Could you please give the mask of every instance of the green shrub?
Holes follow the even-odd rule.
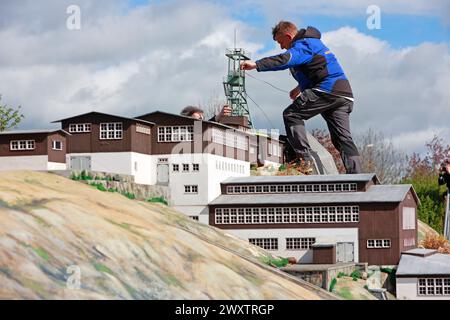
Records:
[[[121,194],[128,198],[134,200],[136,198],[134,194],[132,193],[126,192],[124,192]]]
[[[85,181],[88,180],[93,180],[93,177],[90,175],[84,170],[81,172],[80,179]]]
[[[343,272],[339,272],[337,276],[337,278],[340,278],[344,276],[347,276],[347,274]]]
[[[278,170],[281,171],[285,171],[286,170],[286,166],[287,165],[284,164],[280,165]]]
[[[103,191],[107,191],[107,190],[103,184],[99,183],[91,183],[90,185],[97,188],[98,190]]]
[[[333,278],[330,284],[330,286],[329,291],[332,292],[333,292],[335,286],[337,282],[337,279],[335,278]]]
[[[350,275],[351,278],[352,276],[353,280],[353,281],[357,281],[357,279],[361,279],[361,272],[358,270],[354,270]]]
[[[111,192],[118,192],[117,188],[108,188],[108,190],[106,191]]]
[[[168,205],[168,202],[163,198],[165,197],[160,196],[162,197],[154,197],[147,200],[149,202],[158,203],[162,203],[166,205]]]

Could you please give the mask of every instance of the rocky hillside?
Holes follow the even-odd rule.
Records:
[[[333,295],[282,273],[260,262],[269,255],[266,251],[226,234],[220,230],[195,222],[163,205],[134,201],[116,193],[103,192],[86,185],[47,173],[27,172],[1,172],[0,180],[0,299],[334,299]]]

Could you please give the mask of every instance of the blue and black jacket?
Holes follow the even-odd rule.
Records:
[[[316,88],[329,93],[352,98],[353,96],[350,84],[336,58],[332,52],[321,42],[321,33],[315,27],[307,27],[307,29],[300,29],[292,42],[290,49],[283,53],[278,55],[264,58],[256,61],[257,71],[271,71],[284,70],[289,68],[293,76],[297,81],[301,90]]]

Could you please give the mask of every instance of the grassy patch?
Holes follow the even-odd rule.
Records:
[[[271,256],[262,256],[260,259],[261,262],[268,265],[279,267],[283,267],[287,265],[288,263],[288,259],[286,258],[282,258],[276,259]]]
[[[101,183],[90,183],[89,185],[97,188],[98,190],[103,191],[107,191],[106,187]]]
[[[165,197],[155,197],[148,199],[147,202],[156,203],[154,202],[158,203],[161,203],[167,205],[168,205],[168,202],[163,198]]]
[[[48,262],[50,259],[50,255],[45,249],[38,247],[32,247],[32,250],[39,256],[43,259]]]
[[[131,230],[131,226],[129,224],[125,223],[119,223],[109,219],[105,219],[109,222],[117,226],[129,231]]]
[[[338,294],[343,298],[347,300],[352,300],[354,299],[351,293],[349,288],[348,287],[344,287],[342,288],[338,291]]]
[[[132,193],[126,192],[122,192],[121,194],[128,198],[132,200],[136,199],[135,195]]]
[[[96,270],[100,272],[105,273],[112,275],[114,275],[114,272],[106,266],[100,263],[93,263],[94,266]]]
[[[48,228],[52,226],[42,218],[38,216],[34,215],[33,214],[34,219],[41,225],[44,227]]]

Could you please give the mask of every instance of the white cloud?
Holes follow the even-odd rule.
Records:
[[[239,46],[255,53],[264,46],[255,40],[255,28],[233,19],[228,9],[218,4],[191,1],[187,2],[171,1],[127,11],[116,3],[79,0],[84,18],[81,31],[70,31],[65,28],[65,7],[52,1],[37,6],[35,1],[26,2],[22,12],[14,5],[0,4],[0,11],[8,14],[8,24],[0,24],[0,40],[4,49],[0,51],[1,95],[9,105],[22,105],[26,118],[21,127],[26,128],[48,127],[50,121],[93,110],[133,116],[158,109],[176,113],[184,106],[206,101],[213,95],[223,95],[222,79],[228,69],[224,50],[233,45],[234,29],[239,29]],[[407,152],[413,151],[429,139],[430,128],[448,128],[450,92],[450,61],[448,44],[423,43],[414,47],[399,49],[391,48],[387,42],[346,27],[322,35],[324,41],[335,53],[351,82],[356,98],[354,111],[351,116],[352,129],[356,132],[372,127],[388,136],[397,137],[398,144],[408,147]],[[249,101],[255,122],[261,127],[268,127],[270,122],[283,129],[281,113],[290,103],[289,96],[253,79],[247,77],[247,91],[266,113],[270,121]],[[257,73],[251,70],[253,75],[287,91],[297,85],[287,72]],[[325,123],[319,116],[307,122],[307,128],[324,127]],[[50,13],[49,22],[44,19],[46,14],[42,6]],[[411,140],[416,132],[423,132],[416,136],[417,143]],[[279,50],[272,50],[264,54],[276,54]],[[443,130],[445,134],[450,141],[450,132]]]

